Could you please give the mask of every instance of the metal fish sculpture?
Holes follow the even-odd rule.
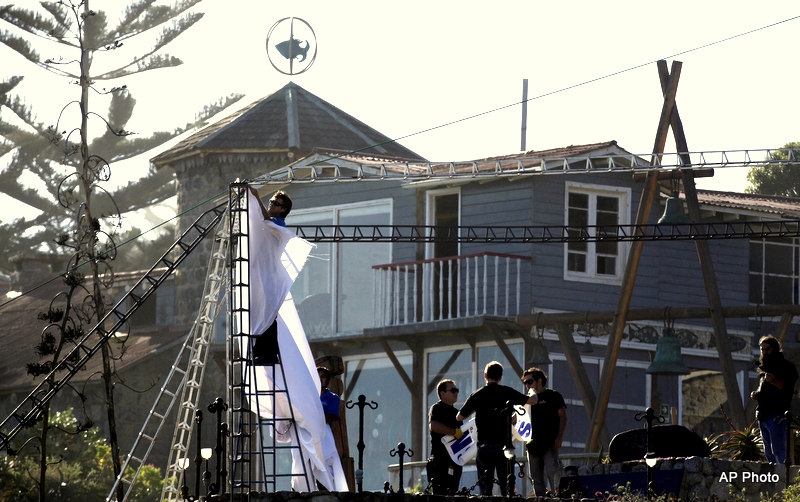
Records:
[[[281,55],[287,59],[293,58],[302,57],[299,61],[300,63],[306,59],[306,55],[310,47],[310,43],[308,41],[291,38],[290,40],[283,41],[275,46]],[[304,42],[306,46],[300,46]]]

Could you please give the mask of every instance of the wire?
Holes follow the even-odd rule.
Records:
[[[101,258],[122,247],[138,239],[148,233],[155,230],[184,215],[218,198],[226,192],[222,191],[174,216],[160,223],[117,245],[103,253],[99,254],[96,258]],[[13,302],[30,294],[64,276],[90,263],[91,259],[87,259],[64,272],[59,274],[44,282],[21,293],[20,295],[0,303],[0,310]]]
[[[799,19],[800,15],[789,18],[733,35],[689,49],[630,67],[551,91],[523,100],[471,115],[412,133],[407,134],[396,138],[324,159],[311,164],[312,165],[337,159],[350,154],[359,152],[388,144],[463,122],[532,101],[557,94],[619,75],[656,63],[660,60],[673,58],[694,52],[738,38]]]
[[[541,94],[527,99],[502,106],[424,129],[382,142],[316,161],[309,165],[315,165],[345,156],[388,144],[446,127],[470,120],[519,105],[526,102],[532,101],[560,93],[642,68],[663,59],[669,59],[694,52],[789,22],[800,19],[799,15],[746,31],[721,39],[627,68]],[[216,194],[169,219],[149,229],[113,248],[115,250],[121,247],[199,207],[222,196],[226,191],[222,191]],[[0,309],[16,300],[29,294],[65,275],[60,274],[51,279],[31,289],[24,292],[19,296],[8,300],[0,304]],[[67,271],[71,272],[87,264],[89,259]]]

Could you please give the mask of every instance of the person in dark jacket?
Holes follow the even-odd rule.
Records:
[[[507,494],[508,484],[513,484],[514,477],[508,478],[508,461],[504,454],[504,449],[507,445],[507,436],[510,432],[505,409],[509,401],[516,405],[535,404],[539,401],[534,391],[528,396],[512,388],[500,384],[503,373],[503,367],[497,360],[486,364],[484,376],[486,384],[472,393],[458,412],[456,419],[463,421],[474,412],[476,416],[477,437],[478,441],[476,462],[481,495],[492,495],[495,470],[503,497]]]
[[[795,393],[795,385],[798,379],[798,373],[794,364],[784,358],[780,343],[773,335],[763,336],[759,341],[759,347],[761,353],[758,370],[760,377],[758,388],[751,393],[751,398],[758,402],[756,412],[764,447],[765,456],[768,462],[780,464],[785,462],[786,456],[786,439],[787,425],[784,419],[784,413],[790,409],[791,400]]]

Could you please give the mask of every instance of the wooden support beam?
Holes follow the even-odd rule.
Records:
[[[518,377],[520,377],[524,370],[511,352],[508,346],[503,339],[503,329],[492,323],[487,323],[487,327],[490,333],[493,337],[496,343],[511,365],[511,368]],[[506,379],[508,383],[510,380]]]
[[[344,394],[342,397],[343,400],[348,400],[360,376],[366,361],[366,359],[360,359],[357,364],[356,368],[351,376],[349,376],[347,386]]]
[[[776,338],[778,338],[782,345],[794,316],[791,312],[785,312],[782,316],[775,334]]]
[[[562,323],[570,324],[583,323],[612,323],[617,313],[609,311],[600,311],[586,312],[544,313],[536,313],[517,316],[516,323],[521,327],[528,327],[538,324],[542,326],[552,326]],[[711,317],[711,309],[707,307],[669,307],[671,319],[707,319]],[[800,305],[765,305],[758,307],[757,312],[759,316],[800,316]],[[654,320],[663,320],[665,307],[648,308],[628,310],[627,321]],[[754,306],[734,306],[721,308],[726,318],[741,318],[754,317]]]
[[[437,386],[439,381],[441,381],[458,358],[463,352],[463,349],[455,350],[434,377],[428,382],[427,389],[427,394],[429,394],[435,390]]]
[[[404,369],[386,340],[382,339],[380,342],[383,347],[385,352],[399,375],[405,384],[408,390],[413,394],[415,390],[413,382]]]
[[[428,457],[423,450],[423,437],[428,429],[426,426],[426,414],[424,409],[424,405],[427,395],[423,393],[424,371],[424,350],[421,344],[415,343],[407,343],[412,351],[412,374],[414,390],[411,391],[411,437],[410,445],[413,452],[412,460],[418,461]]]
[[[737,427],[741,429],[745,427],[745,413],[729,343],[725,318],[708,242],[703,240],[695,240],[696,247],[703,277],[708,302],[711,309],[711,316],[714,336],[720,357],[720,363],[732,420]],[[695,183],[694,173],[688,169],[681,169],[680,173],[683,180],[684,189],[690,221],[697,223],[701,222],[701,217]],[[689,152],[688,144],[676,104],[672,111],[670,122],[678,152]],[[666,62],[662,60],[657,63],[662,91],[666,96],[671,79],[666,66]],[[689,154],[681,155],[681,165],[688,167],[692,166]]]
[[[597,451],[600,431],[604,423],[611,392],[614,372],[629,308],[643,247],[643,241],[635,241],[631,245],[618,300],[610,338],[607,347],[604,366],[601,374],[599,392],[590,428],[586,451]],[[657,129],[651,165],[659,165],[669,130],[682,63],[673,60],[672,71],[664,98],[661,115]],[[658,190],[657,186],[658,174],[650,171],[647,176],[641,196],[635,224],[640,225],[648,223],[653,201]]]
[[[709,246],[707,241],[696,240],[695,244],[700,264],[708,302],[711,309],[711,315],[713,330],[728,401],[730,416],[734,424],[741,430],[746,426],[745,419],[745,412],[740,388],[737,379],[728,336],[724,313]],[[700,222],[700,212],[696,189],[691,170],[680,170],[684,176],[684,189],[690,221]]]
[[[681,176],[677,169],[671,169],[673,170],[661,171],[658,172],[658,181],[677,180],[681,179]],[[714,168],[698,168],[693,170],[696,178],[714,177]],[[640,183],[646,181],[647,177],[647,173],[635,172],[633,175],[633,180]],[[689,156],[681,156],[682,160]]]
[[[562,349],[566,357],[566,361],[582,400],[588,421],[591,421],[596,403],[596,397],[573,336],[572,331],[572,325],[560,323],[555,326]],[[606,425],[603,423],[600,434],[600,439],[603,444],[607,444],[610,440],[608,431]]]

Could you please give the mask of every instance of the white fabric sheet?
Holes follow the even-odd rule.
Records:
[[[251,333],[262,333],[277,318],[278,336],[281,364],[274,366],[275,383],[272,379],[273,366],[250,366],[246,378],[259,391],[275,389],[289,392],[276,394],[275,402],[264,396],[250,396],[251,407],[264,417],[289,418],[294,414],[297,430],[288,427],[289,422],[276,422],[276,440],[296,444],[298,436],[309,480],[296,475],[292,479],[292,487],[298,491],[317,490],[314,482],[318,481],[329,490],[346,491],[348,487],[331,437],[333,455],[322,440],[331,432],[325,420],[320,398],[320,384],[315,362],[289,290],[310,252],[312,245],[289,231],[264,218],[260,203],[252,193],[248,191],[250,304],[250,321]],[[292,449],[293,461],[293,473],[301,474],[303,470],[298,449]],[[243,354],[249,354],[248,347],[242,346]],[[281,363],[288,384],[283,381]],[[330,462],[335,455],[335,466]],[[279,430],[285,425],[287,429]]]

